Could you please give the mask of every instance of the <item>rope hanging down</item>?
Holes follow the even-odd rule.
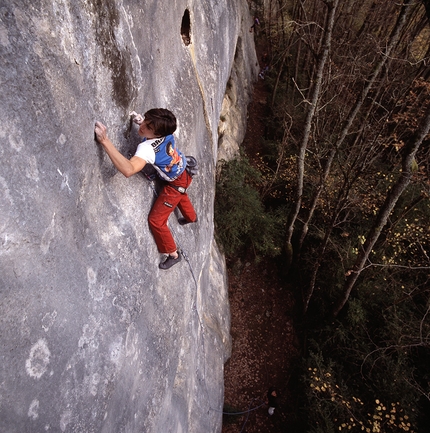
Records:
[[[178,247],[178,251],[184,258],[188,264],[189,268],[195,284],[195,297],[192,305],[192,309],[196,314],[199,324],[201,331],[201,342],[203,353],[203,378],[207,377],[206,376],[206,362],[205,364],[206,357],[206,353],[204,339],[204,327],[197,308],[196,301],[197,300],[198,284],[190,261],[188,256],[186,252],[178,241],[175,231],[170,227],[170,229],[175,238]],[[155,196],[158,197],[158,194],[154,186],[154,181],[148,178],[151,187]],[[213,409],[210,405],[210,400],[209,393],[205,382],[203,387],[205,390],[210,409]]]
[[[177,240],[176,232],[170,227],[171,232],[175,236],[176,242],[178,246],[178,251],[184,258],[188,264],[189,268],[195,284],[196,292],[195,300],[193,302],[192,308],[196,313],[201,330],[202,336],[203,360],[207,359],[206,358],[206,354],[204,342],[204,327],[199,314],[196,304],[198,285],[193,269],[188,256],[186,252]],[[266,404],[264,401],[260,405],[242,412],[226,412],[213,408],[209,405],[209,409],[224,415],[230,415],[234,416],[248,414],[243,425],[241,431],[242,432],[248,420],[249,414],[254,411],[260,408]],[[158,195],[154,185],[154,181],[148,178],[150,186],[156,198]],[[204,386],[206,393],[209,404],[210,402],[209,393],[207,388],[208,387]],[[206,364],[207,363],[203,362],[204,369],[203,373],[203,377],[206,377]],[[255,398],[251,403],[255,400]]]

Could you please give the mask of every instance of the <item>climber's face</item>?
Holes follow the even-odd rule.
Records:
[[[152,126],[153,125],[149,124],[145,119],[141,124],[138,132],[141,137],[144,137],[148,139],[156,138],[157,137],[154,133],[154,131]]]

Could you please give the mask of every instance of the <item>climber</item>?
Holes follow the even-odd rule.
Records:
[[[254,16],[254,19],[253,24],[250,28],[250,32],[252,32],[254,28],[256,32],[257,34],[257,27],[255,27],[260,25],[260,23],[259,18],[256,16]]]
[[[97,141],[105,150],[115,167],[127,178],[139,172],[148,164],[152,164],[155,168],[159,177],[164,181],[164,185],[149,214],[148,221],[159,252],[167,256],[159,265],[159,269],[168,269],[180,261],[181,257],[167,224],[168,216],[178,207],[184,217],[177,221],[182,225],[198,221],[196,213],[187,194],[187,190],[192,180],[186,169],[186,158],[176,147],[173,134],[177,127],[176,118],[172,112],[166,109],[156,108],[148,111],[143,116],[134,112],[130,113],[139,127],[138,134],[145,139],[138,146],[134,156],[128,159],[117,150],[107,135],[107,127],[100,122],[95,123],[95,136]]]
[[[269,415],[273,415],[275,411],[275,410],[278,406],[278,393],[275,387],[270,387],[267,393],[267,400],[269,408],[268,411]]]

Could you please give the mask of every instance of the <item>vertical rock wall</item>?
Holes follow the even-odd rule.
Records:
[[[7,0],[0,4],[0,144],[1,159],[0,178],[0,431],[5,432],[211,432],[220,431],[223,396],[223,365],[230,351],[229,314],[224,262],[213,240],[214,169],[217,157],[218,127],[222,102],[233,66],[241,70],[245,96],[256,71],[252,35],[248,32],[249,16],[245,0],[228,1],[70,0]],[[167,272],[158,269],[159,256],[146,220],[154,198],[150,183],[140,174],[127,179],[117,172],[94,140],[94,122],[99,119],[108,126],[110,137],[125,156],[133,152],[139,141],[135,130],[130,127],[129,110],[143,112],[152,107],[167,107],[177,115],[179,127],[175,134],[181,149],[199,159],[200,171],[189,192],[199,216],[198,225],[178,226],[176,213],[168,220],[175,237],[189,258]],[[239,42],[245,55],[234,58]]]
[[[249,61],[249,55],[246,50],[249,49],[249,45],[239,37],[235,55],[235,60],[223,99],[218,130],[218,161],[223,160],[229,160],[240,155],[239,148],[245,136],[247,123],[247,118],[243,109],[249,101],[250,96],[252,92],[252,82],[249,78],[249,71],[243,68],[243,63]],[[253,62],[251,65],[252,77],[257,76],[259,66],[253,55]]]

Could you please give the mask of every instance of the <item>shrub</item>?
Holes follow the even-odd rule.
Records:
[[[245,155],[240,157],[229,161],[221,161],[219,167],[216,186],[215,211],[215,219],[216,237],[227,257],[232,257],[247,248],[253,247],[255,255],[274,256],[280,254],[280,247],[282,238],[283,222],[282,211],[274,212],[266,210],[263,204],[258,190],[261,180],[259,172],[251,166]]]

